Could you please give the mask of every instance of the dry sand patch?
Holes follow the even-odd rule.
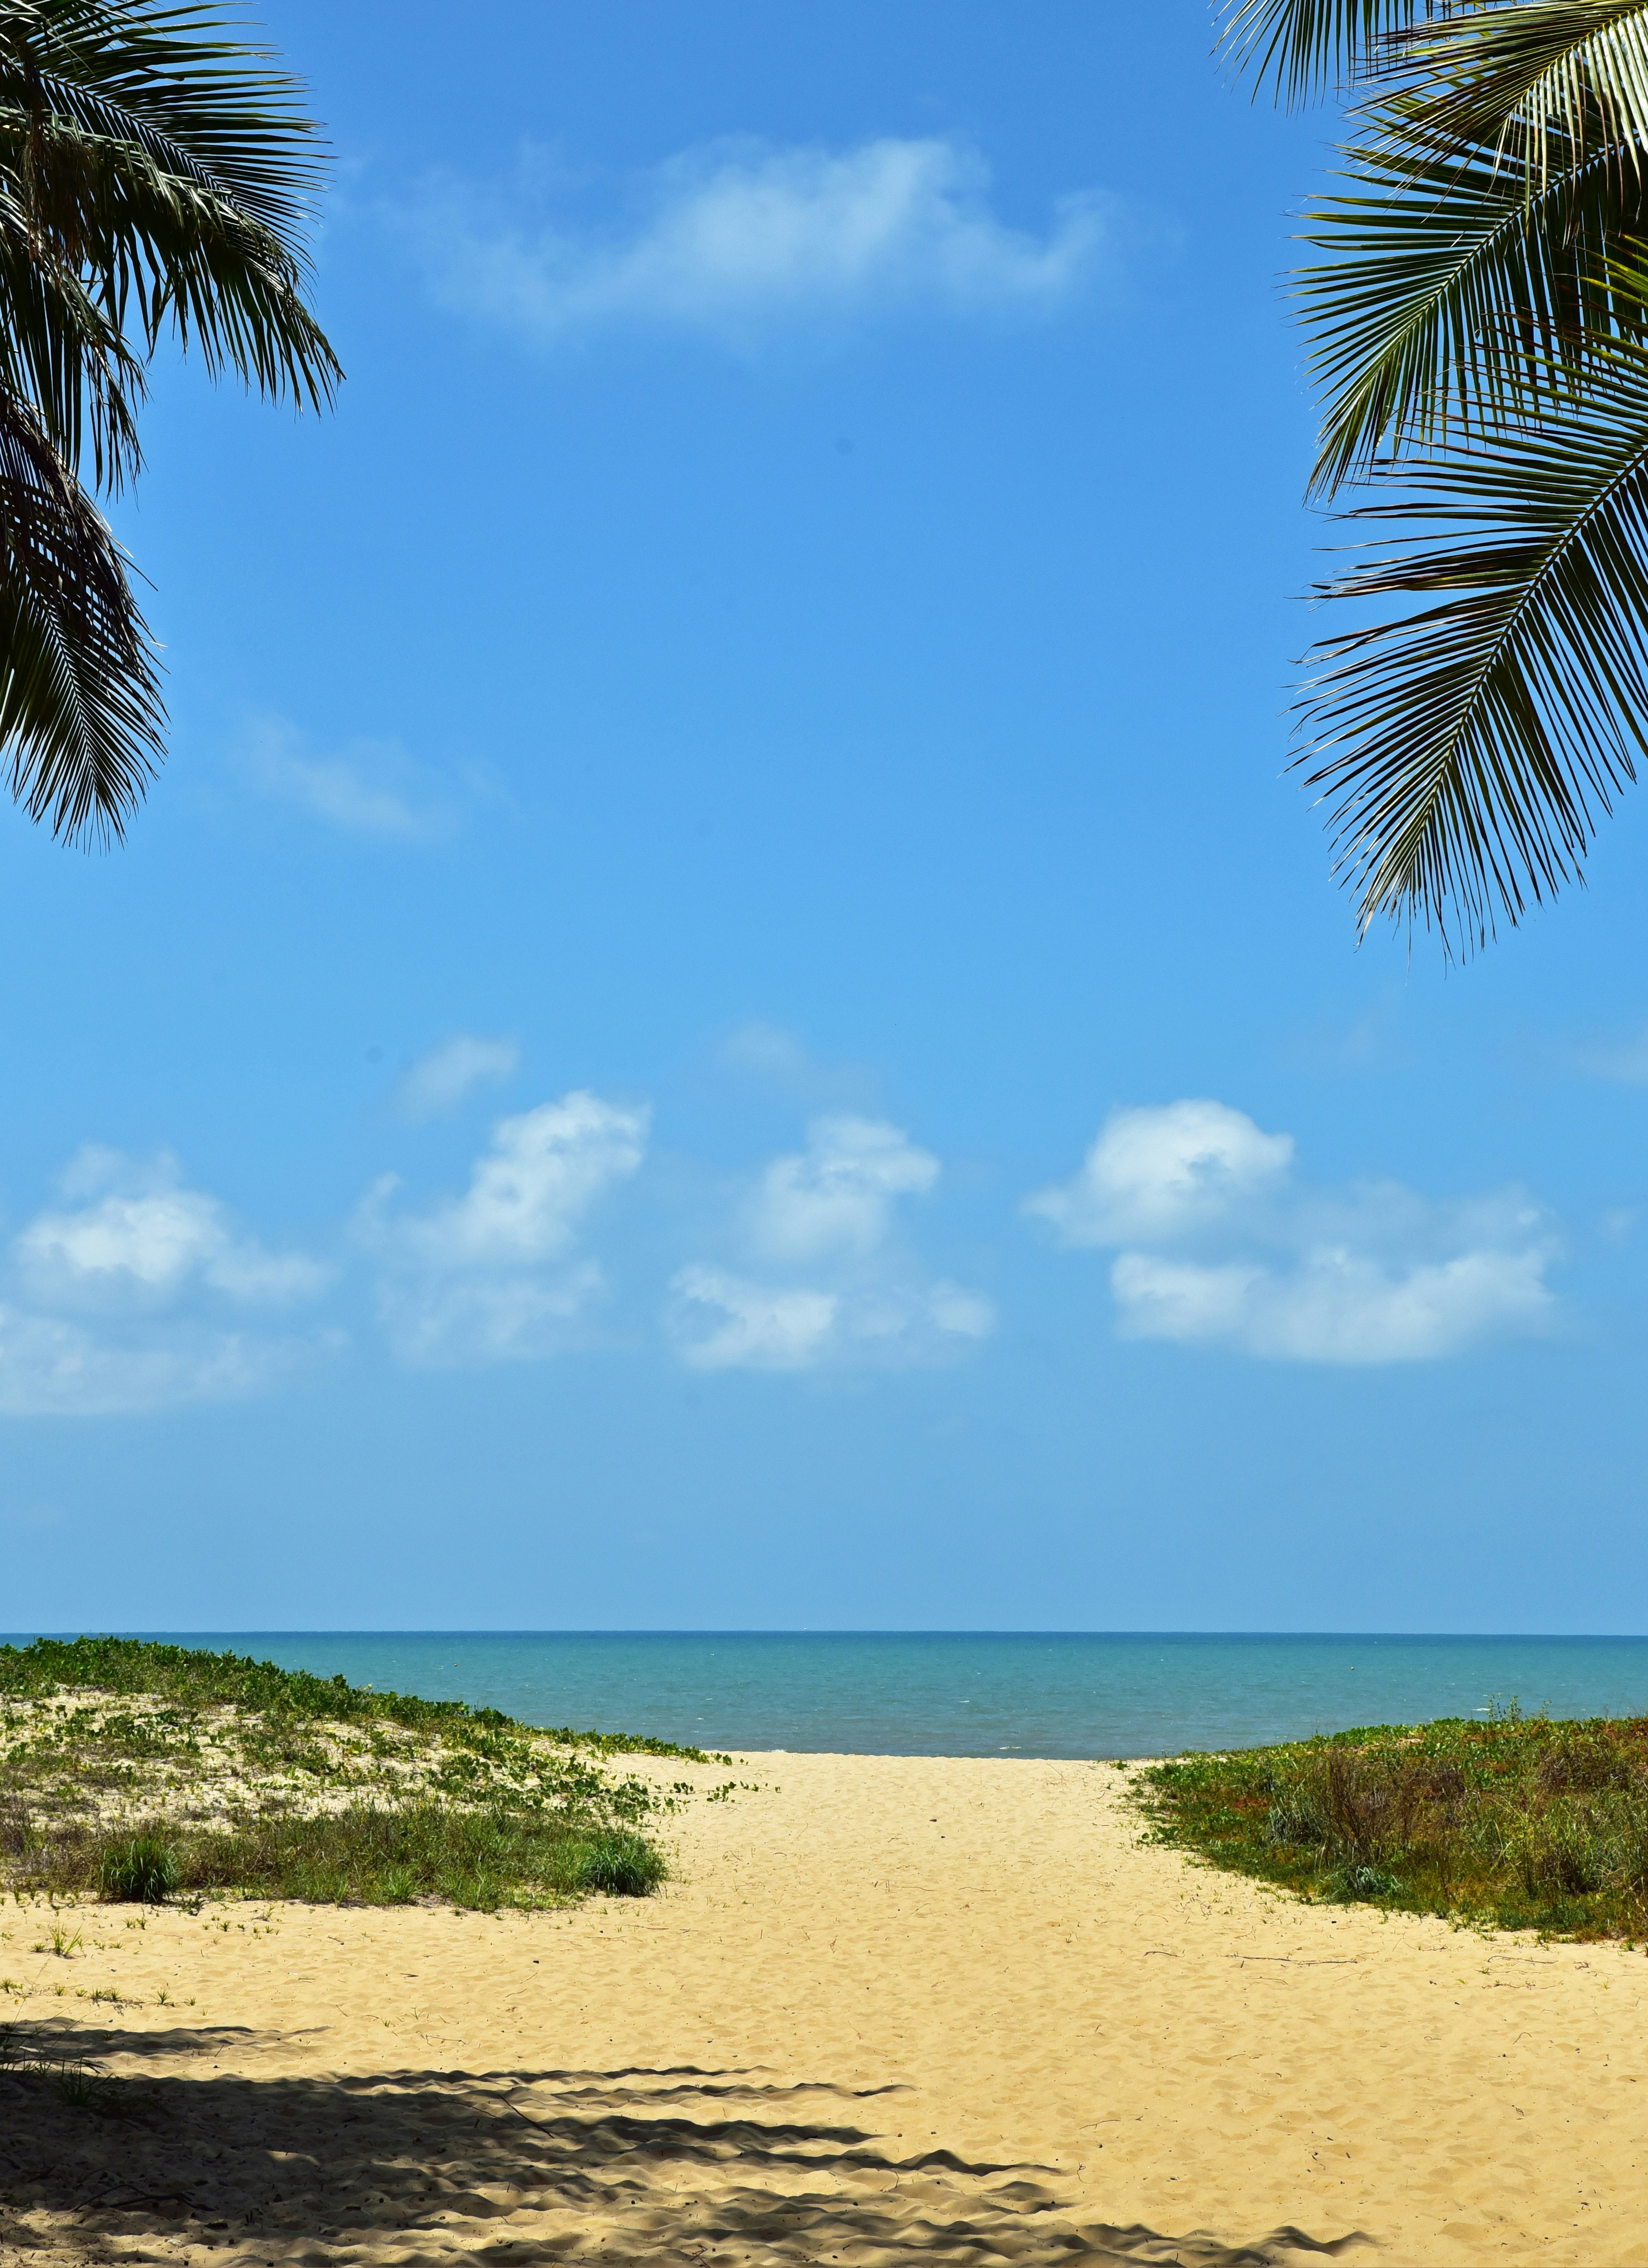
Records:
[[[95,2048],[144,2106],[120,2121],[66,2106],[36,2077],[2,2080],[0,2246],[39,2261],[218,2254],[250,2264],[565,2258],[796,2263],[1104,2259],[1304,2261],[1365,2231],[1391,2262],[1648,2263],[1643,1954],[1479,1938],[1415,1918],[1304,1906],[1140,1845],[1119,1775],[1106,1765],[1012,1761],[759,1756],[738,1767],[758,1788],[671,1821],[681,1876],[661,1897],[532,1915],[210,1905],[196,1914],[81,1908],[79,1951],[39,1954],[40,1913],[9,1909],[0,1953],[17,2018]]]

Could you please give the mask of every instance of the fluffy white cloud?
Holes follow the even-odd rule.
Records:
[[[743,1367],[786,1371],[869,1365],[896,1366],[942,1360],[989,1336],[996,1322],[993,1304],[982,1294],[925,1277],[896,1237],[896,1201],[929,1193],[939,1178],[939,1162],[887,1122],[838,1114],[813,1122],[805,1151],[779,1157],[766,1167],[739,1219],[740,1240],[749,1258],[769,1270],[807,1266],[813,1281],[777,1281],[732,1269],[696,1263],[677,1272],[666,1320],[682,1361],[702,1371]]]
[[[134,1161],[110,1149],[84,1149],[61,1179],[62,1205],[38,1214],[12,1241],[9,1262],[16,1297],[0,1301],[0,1414],[87,1416],[151,1410],[195,1402],[241,1398],[267,1391],[340,1340],[332,1333],[307,1341],[262,1336],[215,1321],[223,1306],[286,1305],[317,1295],[330,1279],[331,1270],[301,1254],[272,1252],[240,1227],[219,1200],[184,1186],[174,1159]]]
[[[924,1194],[935,1185],[940,1171],[938,1160],[912,1144],[900,1130],[886,1122],[844,1115],[820,1118],[810,1125],[806,1152],[777,1158],[766,1169],[752,1209],[752,1226],[757,1248],[779,1260],[808,1260],[835,1252],[866,1254],[877,1250],[888,1234],[894,1201],[901,1196]]]
[[[397,1085],[394,1100],[402,1115],[417,1121],[455,1108],[478,1084],[509,1079],[519,1067],[519,1048],[513,1041],[459,1033],[427,1052],[410,1066]]]
[[[976,153],[946,140],[887,138],[837,151],[727,141],[682,152],[645,180],[633,222],[619,228],[523,227],[519,217],[536,186],[524,176],[507,199],[488,198],[452,185],[429,197],[416,232],[436,289],[447,304],[502,321],[541,342],[621,322],[673,326],[743,340],[797,319],[923,308],[956,313],[1056,309],[1090,282],[1110,237],[1110,201],[1089,191],[1061,198],[1045,235],[1007,226],[989,208],[990,173]]]
[[[1548,1211],[1515,1189],[1457,1205],[1434,1205],[1396,1183],[1367,1183],[1335,1194],[1293,1184],[1291,1138],[1262,1133],[1244,1114],[1211,1101],[1186,1101],[1114,1116],[1073,1181],[1028,1199],[1026,1209],[1050,1222],[1069,1244],[1152,1244],[1168,1250],[1122,1250],[1110,1270],[1120,1332],[1126,1336],[1229,1346],[1256,1358],[1357,1365],[1440,1359],[1485,1339],[1549,1331],[1558,1310],[1546,1278],[1561,1246]]]
[[[242,752],[242,770],[262,793],[295,806],[345,832],[404,843],[431,842],[450,835],[460,821],[461,812],[443,781],[393,742],[356,739],[336,754],[315,755],[297,728],[281,718],[262,718],[251,729]]]
[[[421,1214],[394,1214],[390,1206],[398,1182],[390,1174],[375,1185],[357,1217],[356,1234],[381,1261],[380,1312],[396,1352],[412,1363],[438,1366],[544,1358],[569,1344],[578,1320],[603,1288],[596,1263],[576,1256],[574,1248],[588,1212],[606,1192],[637,1170],[645,1153],[649,1113],[575,1093],[498,1123],[463,1195]]]
[[[769,1288],[715,1268],[695,1264],[679,1271],[671,1286],[676,1305],[673,1321],[686,1363],[702,1370],[743,1366],[783,1369],[806,1368],[823,1357],[835,1329],[841,1303],[836,1293],[806,1287]]]
[[[1311,1249],[1289,1272],[1241,1264],[1204,1265],[1139,1254],[1122,1255],[1111,1275],[1123,1336],[1196,1343],[1224,1342],[1256,1357],[1350,1365],[1418,1360],[1451,1355],[1485,1337],[1547,1329],[1556,1304],[1543,1279],[1551,1255],[1544,1246],[1519,1249],[1468,1251],[1448,1260],[1394,1267],[1343,1248]]]
[[[243,1302],[288,1302],[313,1296],[329,1280],[330,1270],[304,1255],[270,1253],[254,1238],[237,1229],[228,1211],[215,1197],[182,1187],[177,1162],[167,1155],[143,1164],[102,1148],[84,1150],[63,1178],[64,1193],[96,1201],[39,1214],[15,1240],[12,1254],[20,1276],[35,1300],[50,1306],[168,1305],[190,1286],[202,1286]]]
[[[1188,1098],[1164,1107],[1128,1109],[1112,1113],[1072,1180],[1034,1194],[1026,1202],[1026,1210],[1049,1221],[1065,1241],[1077,1245],[1100,1245],[1178,1232],[1221,1217],[1235,1204],[1276,1187],[1289,1173],[1295,1148],[1291,1136],[1264,1134],[1247,1115],[1215,1101]]]

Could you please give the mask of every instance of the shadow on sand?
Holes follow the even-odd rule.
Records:
[[[900,2091],[774,2083],[759,2070],[394,2070],[374,2077],[246,2073],[260,2051],[288,2055],[302,2039],[203,2029],[62,2036],[13,2030],[26,2058],[0,2070],[0,2257],[82,2264],[212,2257],[227,2268],[454,2264],[460,2256],[497,2268],[597,2254],[601,2261],[892,2268],[906,2263],[1179,2263],[1181,2268],[1253,2268],[1345,2252],[1357,2235],[1323,2243],[1290,2228],[1245,2243],[1095,2223],[1072,2211],[1050,2169],[967,2162],[944,2150],[895,2157],[872,2125],[872,2099]]]

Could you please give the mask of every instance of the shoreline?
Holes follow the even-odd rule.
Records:
[[[1109,1762],[737,1753],[738,1793],[661,1822],[679,1872],[661,1895],[528,1915],[414,1908],[74,1909],[79,1950],[33,1952],[42,1922],[27,1906],[0,1917],[0,1971],[29,1992],[5,1995],[11,2020],[77,2041],[124,2083],[161,2091],[166,2115],[75,2124],[72,2143],[117,2167],[154,2156],[147,2184],[185,2195],[174,2220],[151,2204],[108,2208],[99,2257],[386,2264],[481,2250],[511,2264],[596,2248],[614,2258],[975,2260],[964,2224],[1019,2259],[1304,2260],[1286,2230],[1336,2248],[1359,2232],[1407,2268],[1453,2260],[1648,2263],[1639,2207],[1648,2154],[1648,2076],[1640,2039],[1648,1961],[1617,1946],[1541,1946],[1365,1909],[1311,1906],[1139,1842],[1122,1776]],[[0,2210],[0,2246],[82,2261],[98,2219],[71,2224],[67,2199]],[[636,1757],[646,1778],[710,1790],[725,1770]],[[30,2099],[25,2155],[51,2118],[66,2187],[61,2112]],[[322,2146],[341,2118],[364,2121],[364,2158]]]

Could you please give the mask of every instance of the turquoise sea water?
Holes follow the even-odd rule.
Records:
[[[1352,1726],[1486,1713],[1497,1700],[1556,1715],[1648,1714],[1648,1638],[1097,1633],[945,1633],[145,1632],[182,1644],[244,1653],[362,1684],[497,1707],[529,1723],[636,1732],[715,1749],[1062,1757],[1134,1756],[1260,1743]]]

